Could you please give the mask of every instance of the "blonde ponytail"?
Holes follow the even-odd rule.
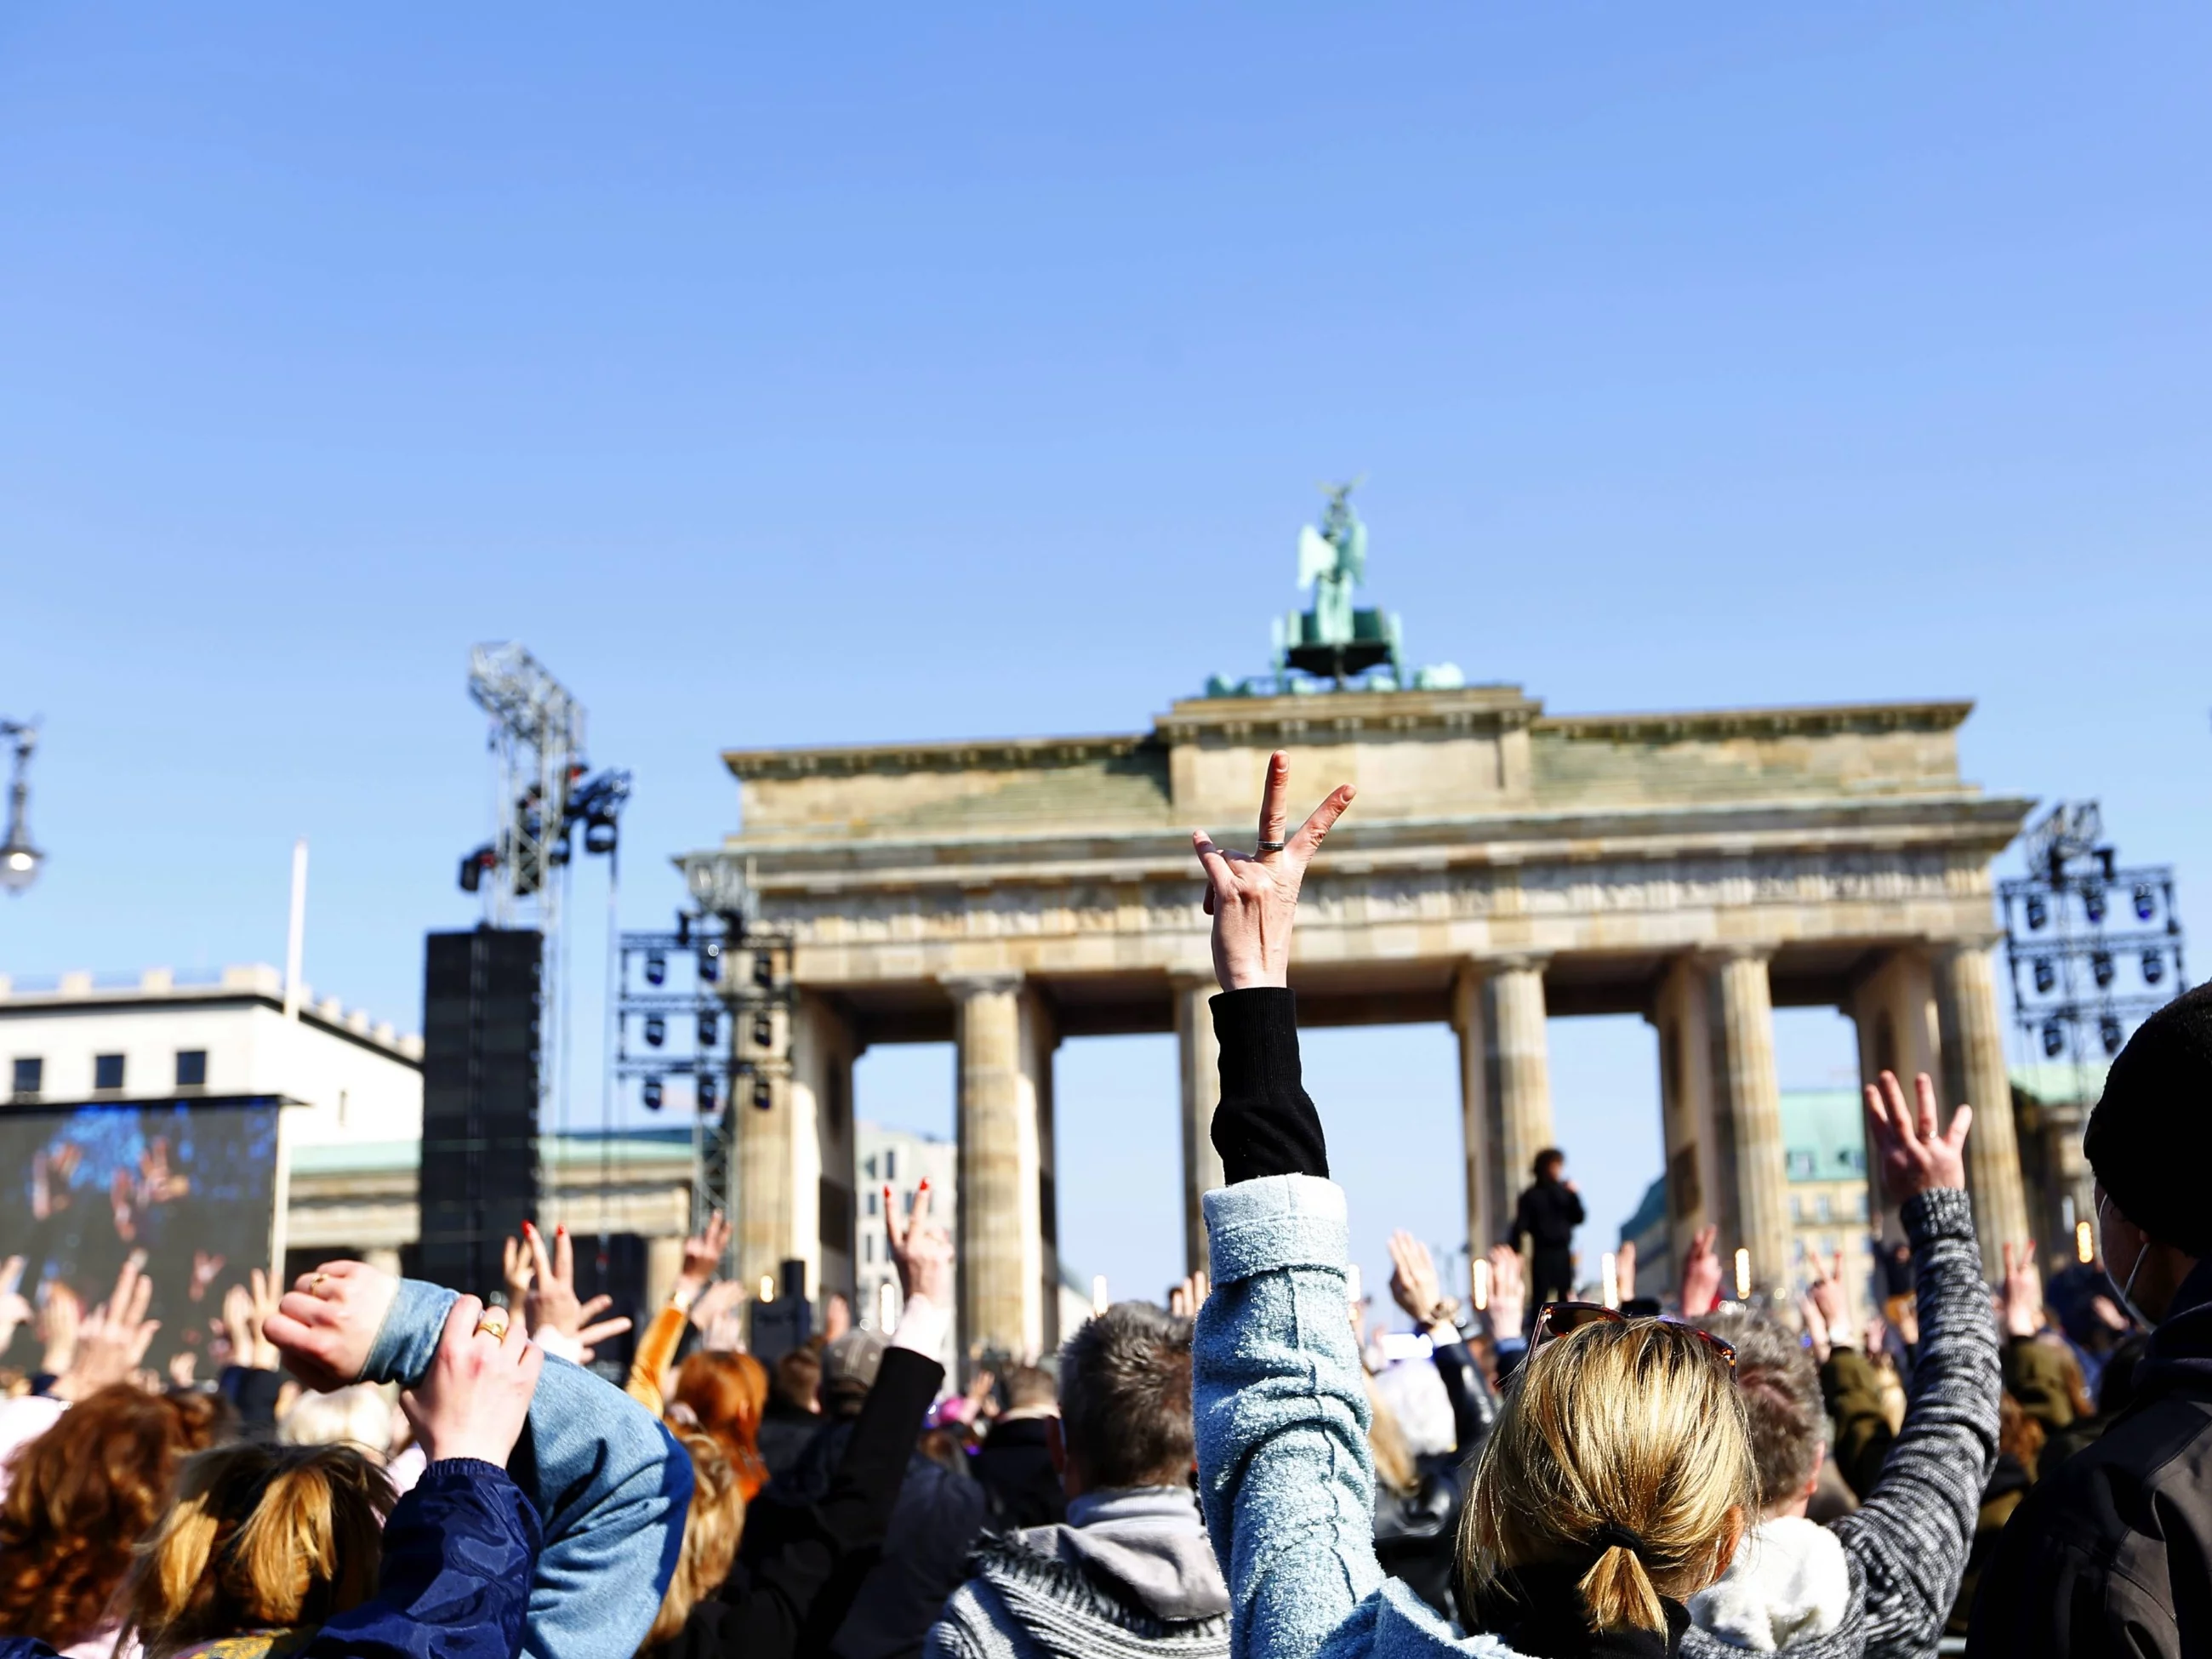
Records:
[[[385,1471],[352,1447],[276,1448],[233,1444],[187,1460],[179,1474],[175,1503],[155,1531],[139,1545],[121,1594],[127,1638],[143,1644],[146,1659],[162,1659],[198,1644],[253,1630],[313,1627],[372,1595],[380,1563],[381,1526],[394,1498]]]
[[[1584,1326],[1533,1352],[1515,1380],[1479,1464],[1461,1526],[1459,1563],[1463,1586],[1479,1597],[1512,1568],[1547,1564],[1572,1569],[1592,1628],[1665,1631],[1662,1598],[1681,1601],[1719,1577],[1757,1500],[1757,1483],[1743,1405],[1725,1363],[1691,1331],[1659,1321]]]

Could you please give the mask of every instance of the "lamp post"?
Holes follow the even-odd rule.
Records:
[[[0,737],[13,744],[13,761],[6,837],[0,844],[0,885],[12,896],[26,890],[35,882],[45,855],[31,842],[26,822],[28,787],[26,769],[37,744],[37,724],[0,720]]]

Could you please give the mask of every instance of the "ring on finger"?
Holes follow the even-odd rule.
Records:
[[[1261,840],[1256,844],[1256,850],[1262,854],[1282,852],[1286,848],[1286,842],[1280,840]]]
[[[317,1272],[311,1278],[309,1286],[310,1293],[319,1296],[322,1294],[323,1287],[330,1277],[326,1273]]]
[[[496,1340],[503,1340],[510,1327],[509,1316],[504,1309],[494,1307],[486,1309],[477,1322],[476,1329],[478,1334],[490,1334]]]

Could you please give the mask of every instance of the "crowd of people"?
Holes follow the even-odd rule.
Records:
[[[2116,1062],[2087,1132],[2106,1273],[2045,1286],[2032,1240],[2008,1244],[1997,1282],[1985,1281],[1964,1167],[1972,1113],[1885,1073],[1866,1093],[1870,1162],[1899,1217],[1907,1300],[1861,1313],[1838,1264],[1814,1264],[1800,1304],[1726,1300],[1711,1232],[1695,1240],[1668,1296],[1639,1296],[1627,1250],[1611,1294],[1577,1301],[1565,1247],[1582,1205],[1550,1151],[1473,1297],[1453,1295],[1418,1239],[1393,1235],[1390,1295],[1419,1340],[1392,1364],[1364,1341],[1322,1115],[1303,1088],[1288,959],[1304,870],[1352,796],[1343,788],[1288,834],[1283,758],[1272,763],[1255,854],[1196,840],[1212,926],[1221,1095],[1212,1127],[1226,1183],[1206,1196],[1211,1274],[1091,1316],[1052,1355],[955,1378],[945,1364],[957,1273],[926,1184],[886,1231],[904,1298],[894,1330],[865,1328],[833,1297],[821,1334],[767,1362],[746,1351],[743,1288],[720,1278],[729,1230],[708,1217],[618,1387],[591,1364],[630,1323],[577,1294],[571,1241],[526,1228],[489,1300],[338,1261],[279,1289],[257,1273],[227,1293],[214,1377],[150,1375],[144,1262],[126,1257],[106,1300],[43,1335],[42,1366],[0,1401],[0,1654],[280,1659],[286,1656],[833,1656],[835,1659],[1323,1659],[1623,1656],[2184,1655],[2212,1652],[2212,1217],[2193,1187],[2212,1085],[2212,990],[2187,993],[2141,1027]],[[0,1308],[6,1334],[31,1316],[9,1275]]]

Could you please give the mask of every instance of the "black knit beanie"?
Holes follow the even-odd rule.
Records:
[[[2137,1030],[2111,1066],[2101,1099],[2091,1115],[2083,1141],[2087,1158],[2113,1206],[2152,1239],[2200,1258],[2212,1255],[2212,1193],[2208,1193],[2208,1172],[2212,1172],[2212,982],[2182,994],[2155,1013]]]

